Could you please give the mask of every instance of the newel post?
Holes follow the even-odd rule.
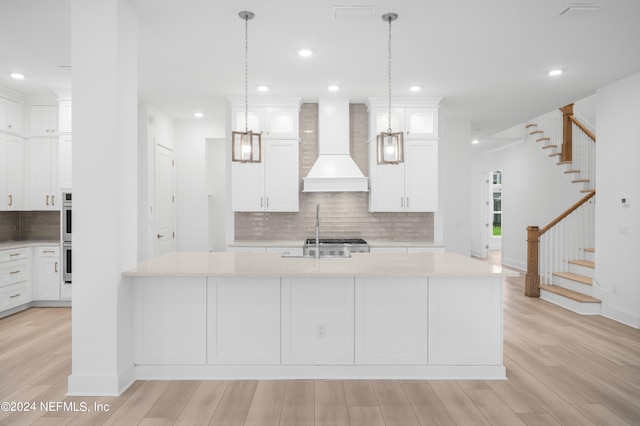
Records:
[[[574,104],[569,104],[559,109],[563,114],[563,138],[561,152],[561,162],[568,162],[572,161],[572,124],[573,108]]]
[[[539,242],[539,227],[535,226],[529,226],[527,229],[527,271],[525,279],[525,296],[532,297],[539,297],[540,293],[539,284],[540,284],[539,267],[539,254],[538,250]]]

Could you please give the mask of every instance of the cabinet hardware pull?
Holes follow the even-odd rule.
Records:
[[[268,209],[269,205],[269,197],[266,197],[266,206]]]
[[[15,271],[11,271],[10,274],[11,275],[19,274],[21,271],[19,270]]]
[[[49,206],[49,195],[47,195],[46,198],[46,205]]]
[[[58,262],[55,262],[54,267],[54,272],[57,273],[58,273]]]
[[[19,293],[18,294],[12,295],[11,294],[10,299],[16,298],[22,295]]]
[[[9,194],[9,206],[12,206],[13,202],[13,198],[11,194]]]
[[[55,253],[55,251],[53,250],[44,250],[43,253]]]
[[[12,125],[10,124],[9,123],[8,128],[12,128]]]
[[[401,207],[404,207],[404,197],[401,197]]]
[[[55,195],[53,195],[51,196],[52,202],[52,206],[55,206]]]
[[[263,207],[264,205],[263,206],[264,197],[261,197],[260,206]]]
[[[410,200],[408,196],[407,198],[407,200],[406,205],[408,209],[410,205]]]
[[[165,236],[161,234],[157,234],[157,239],[159,239]]]
[[[10,257],[20,256],[22,254],[20,253],[12,253],[11,252]]]

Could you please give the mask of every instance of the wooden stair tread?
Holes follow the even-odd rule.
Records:
[[[581,303],[601,303],[601,300],[570,290],[557,286],[540,284],[539,286],[541,290],[545,290],[549,292],[557,294],[568,298]]]
[[[535,140],[537,141],[535,142],[546,141],[550,141],[550,137],[543,137]]]
[[[558,165],[570,164],[573,162],[571,161],[561,161],[556,164]]]
[[[560,152],[556,152],[558,153],[549,154],[549,157],[560,156],[563,154]],[[558,165],[561,163],[557,163]]]
[[[545,145],[547,146],[543,146],[542,149],[557,148],[557,145]]]
[[[595,248],[584,248],[585,253],[586,252],[595,253]]]
[[[535,130],[537,131],[533,131],[529,133],[531,135],[543,133],[545,133],[541,130]]]
[[[525,128],[536,127],[537,127],[537,124],[533,123],[526,125]]]
[[[575,179],[577,180],[572,180],[572,183],[585,183],[591,181],[588,179]]]
[[[593,191],[593,189],[584,189],[579,192],[583,193],[589,193]]]
[[[595,264],[593,261],[583,260],[569,260],[568,263],[582,266],[590,268],[595,268]]]
[[[558,272],[551,275],[555,276],[578,282],[579,282],[586,285],[593,285],[592,282],[592,278],[582,275],[569,272]]]
[[[567,174],[576,173],[580,173],[580,170],[568,170],[563,173]]]

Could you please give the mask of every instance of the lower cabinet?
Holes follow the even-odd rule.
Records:
[[[265,278],[261,280],[238,278],[215,279],[210,277],[207,287],[207,363],[212,364],[240,364],[259,365],[280,363],[280,278]]]
[[[207,291],[206,277],[189,278],[185,277],[154,277],[150,278],[137,278],[134,293],[134,358],[136,364],[151,365],[202,365],[206,363]]]
[[[354,278],[282,278],[282,364],[312,365],[354,364]]]
[[[380,364],[393,365],[406,364],[423,365],[427,364],[427,278],[405,278],[393,280],[386,278],[357,278],[355,286],[355,364]]]
[[[0,317],[2,312],[15,308],[30,302],[32,300],[31,275],[31,249],[23,247],[14,249],[0,250]]]
[[[60,281],[61,277],[60,250],[59,246],[40,246],[36,248],[36,264],[35,278],[33,284],[33,300],[48,301],[60,300]]]

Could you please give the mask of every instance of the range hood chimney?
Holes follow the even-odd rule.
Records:
[[[307,176],[303,178],[303,192],[368,192],[368,181],[351,157],[349,150],[349,99],[331,99],[319,99],[318,105],[319,123],[319,154],[317,159]]]

